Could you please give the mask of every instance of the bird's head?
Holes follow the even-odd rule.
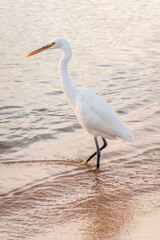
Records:
[[[26,57],[29,57],[45,50],[50,49],[60,48],[64,50],[64,51],[68,49],[70,49],[70,45],[68,41],[65,38],[59,37],[55,38],[51,41],[51,42],[44,46],[28,54]]]

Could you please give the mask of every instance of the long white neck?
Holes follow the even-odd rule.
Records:
[[[67,64],[70,59],[72,55],[72,51],[70,45],[66,48],[68,49],[62,49],[64,50],[64,54],[59,64],[59,69],[61,81],[63,90],[65,94],[68,99],[69,103],[71,104],[72,108],[74,108],[76,99],[76,88],[71,81],[68,73]]]

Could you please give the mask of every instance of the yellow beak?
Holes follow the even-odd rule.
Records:
[[[43,51],[51,47],[51,46],[52,45],[48,44],[44,46],[43,47],[36,50],[28,54],[26,57],[29,57]]]

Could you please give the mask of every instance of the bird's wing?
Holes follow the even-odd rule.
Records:
[[[89,89],[81,88],[83,89],[79,89],[79,92],[76,101],[76,107],[75,111],[78,118],[81,124],[88,132],[102,136],[110,137],[111,138],[120,137],[125,139],[125,134],[127,134],[128,130],[121,119],[111,106],[102,98],[90,90]]]

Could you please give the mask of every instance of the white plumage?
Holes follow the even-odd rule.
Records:
[[[133,141],[133,136],[125,126],[122,120],[121,119],[111,106],[102,98],[101,97],[90,90],[85,88],[79,88],[77,92],[77,96],[75,110],[76,115],[79,120],[79,121],[84,128],[90,133],[94,135],[95,137],[100,136],[106,138],[113,139],[118,137],[123,139],[127,141]]]
[[[50,43],[43,47],[27,55],[28,57],[33,55],[46,49],[60,48],[65,52],[60,62],[59,67],[60,76],[63,90],[80,123],[84,129],[86,129],[89,133],[93,135],[95,140],[97,151],[94,153],[86,160],[82,163],[86,163],[93,157],[97,154],[97,169],[99,169],[100,155],[100,151],[107,146],[106,138],[110,139],[121,138],[127,141],[133,141],[133,137],[131,133],[127,128],[119,116],[111,106],[101,97],[90,90],[86,88],[79,88],[74,86],[70,79],[67,68],[67,64],[71,57],[72,53],[71,47],[68,41],[64,38],[55,38]],[[97,138],[98,136],[102,137],[103,142],[103,146],[99,149]]]

